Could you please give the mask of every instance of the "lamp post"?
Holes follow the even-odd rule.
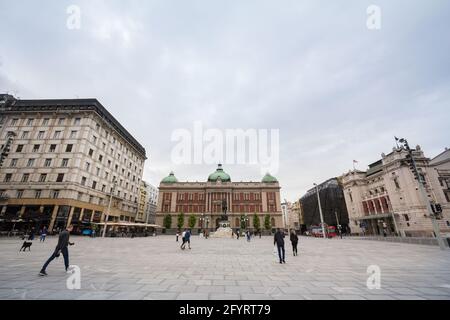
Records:
[[[105,219],[103,232],[102,233],[102,238],[104,238],[106,233],[107,227],[107,223],[109,219],[110,212],[112,200],[112,198],[115,188],[117,184],[117,182],[115,179],[113,182],[113,186],[111,189],[110,193],[110,197],[108,205],[108,207]]]
[[[315,182],[314,185],[316,189],[318,204],[320,216],[322,228],[323,236],[325,240],[326,238],[326,236],[324,222],[322,210],[320,200],[318,185]]]
[[[414,157],[410,148],[407,140],[403,138],[400,139],[394,138],[403,145],[403,147],[408,153],[409,162],[411,170],[415,176],[418,181],[419,192],[426,206],[428,213],[428,215],[431,219],[433,230],[438,242],[439,246],[441,250],[446,250],[446,247],[440,233],[440,229],[435,216],[431,207],[431,203],[428,199],[424,186],[425,182],[423,178],[419,173]]]

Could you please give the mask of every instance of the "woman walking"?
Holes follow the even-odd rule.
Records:
[[[290,240],[292,244],[293,251],[293,255],[296,256],[298,255],[297,250],[298,241],[298,237],[294,229],[291,231]]]

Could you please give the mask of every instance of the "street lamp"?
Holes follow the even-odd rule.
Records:
[[[436,220],[436,218],[431,207],[431,203],[428,199],[424,186],[424,181],[423,177],[419,173],[415,160],[413,156],[412,151],[410,148],[407,140],[403,138],[399,139],[395,137],[396,141],[401,143],[404,149],[408,152],[408,156],[410,165],[410,167],[418,182],[419,191],[421,195],[423,201],[424,201],[427,208],[428,214],[431,219],[434,232],[441,250],[445,250],[446,247],[442,238],[440,232],[439,226]]]
[[[107,223],[109,219],[110,212],[112,200],[112,198],[115,188],[117,184],[117,182],[114,178],[113,182],[113,186],[111,189],[110,193],[110,197],[107,211],[105,219],[103,232],[102,235],[103,239],[105,236],[107,227]]]
[[[322,228],[323,236],[325,240],[326,238],[326,236],[324,222],[322,210],[320,200],[318,185],[315,182],[314,185],[316,189],[318,204],[320,216]]]

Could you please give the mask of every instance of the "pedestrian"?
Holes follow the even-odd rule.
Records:
[[[179,242],[179,237],[180,235],[178,230],[176,233],[176,242]]]
[[[237,238],[237,240],[239,240],[240,234],[240,230],[237,230],[236,234]]]
[[[53,253],[50,257],[45,263],[39,273],[40,276],[47,276],[46,269],[50,262],[56,258],[60,256],[61,252],[62,253],[64,260],[65,268],[66,272],[69,272],[69,258],[68,245],[75,245],[69,241],[70,236],[70,232],[73,230],[73,226],[71,224],[66,230],[62,231],[59,235],[59,237],[57,245]]]
[[[183,230],[181,237],[182,235],[182,244],[180,248],[183,250],[186,248],[184,248],[186,240],[185,236],[186,234],[186,229],[184,229],[184,232]]]
[[[280,263],[286,263],[285,260],[285,256],[284,237],[284,232],[281,232],[281,229],[279,228],[278,227],[277,231],[274,236],[274,245],[278,246],[277,247]]]
[[[32,228],[31,229],[28,239],[29,241],[33,241],[34,239],[34,235],[35,231],[34,227]]]
[[[297,250],[298,241],[298,237],[295,231],[293,230],[291,231],[290,240],[292,244],[293,251],[293,255],[296,256],[298,255]]]
[[[96,236],[96,232],[94,228],[91,233],[92,238],[95,238]]]
[[[259,237],[261,240],[262,235],[260,230],[259,233]]]
[[[41,231],[40,236],[40,242],[45,242],[45,240],[47,233],[47,228],[45,225]]]
[[[181,246],[181,249],[184,250],[185,248],[186,243],[188,243],[188,248],[191,249],[190,242],[190,237],[191,235],[190,230],[186,229],[185,230],[183,233],[184,234],[183,237],[183,242]]]
[[[246,233],[247,241],[248,242],[250,242],[251,238],[250,230],[249,232],[248,229]]]

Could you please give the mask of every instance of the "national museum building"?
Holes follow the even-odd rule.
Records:
[[[232,182],[230,176],[223,169],[220,163],[216,171],[210,174],[206,182],[179,182],[173,173],[162,180],[159,187],[159,194],[156,218],[156,225],[164,226],[164,218],[168,215],[172,216],[171,230],[177,229],[177,219],[181,212],[185,215],[184,227],[188,227],[189,216],[196,216],[196,223],[194,228],[206,228],[213,230],[218,226],[223,214],[222,207],[224,199],[227,205],[227,216],[232,228],[236,229],[241,227],[243,221],[250,230],[254,230],[254,220],[255,214],[260,221],[260,228],[264,230],[264,223],[266,216],[270,217],[271,228],[283,227],[280,197],[280,188],[278,180],[269,174],[265,175],[260,182]]]

